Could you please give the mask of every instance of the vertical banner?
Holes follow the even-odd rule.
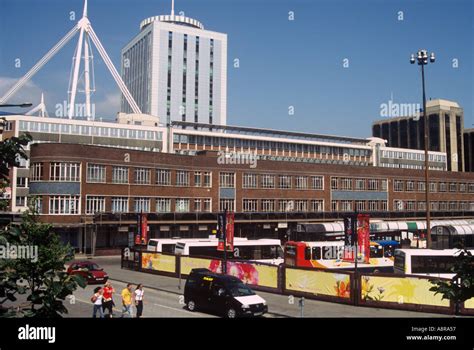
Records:
[[[365,263],[369,263],[370,253],[370,216],[367,214],[359,214],[357,218],[357,237],[360,254],[358,257],[358,261]]]
[[[226,234],[226,214],[224,213],[219,213],[218,216],[217,230],[217,234],[216,235],[218,239],[218,243],[217,250],[220,251],[224,251],[224,238]]]
[[[356,226],[357,222],[355,216],[351,215],[344,218],[344,249],[343,260],[353,262],[354,260],[354,255],[355,245],[357,238],[357,228]]]
[[[234,248],[234,214],[233,212],[229,212],[227,213],[226,222],[226,248],[228,252],[233,252]]]
[[[146,244],[148,240],[148,229],[147,214],[142,213],[141,216],[141,240],[142,244]]]
[[[142,218],[140,214],[137,214],[137,232],[135,236],[135,245],[140,245],[141,243],[141,228],[142,230],[141,223],[141,218]]]

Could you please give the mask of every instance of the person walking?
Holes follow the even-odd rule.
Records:
[[[132,317],[132,284],[128,283],[126,287],[121,292],[123,310],[122,308],[122,317]]]
[[[137,311],[136,317],[139,318],[142,316],[143,310],[143,299],[144,293],[143,286],[142,284],[138,284],[136,290],[134,291],[134,295],[135,303]]]
[[[108,313],[107,317],[112,319],[113,315],[113,308],[115,305],[113,299],[113,294],[115,293],[115,289],[113,287],[110,282],[106,282],[103,289],[103,307],[104,317],[105,315],[105,311],[108,310]]]
[[[94,293],[92,297],[91,296],[91,300],[93,303],[93,313],[92,317],[96,319],[97,312],[99,312],[99,317],[102,318],[104,317],[103,308],[102,310],[103,304],[103,290],[101,287],[97,287],[94,289]]]

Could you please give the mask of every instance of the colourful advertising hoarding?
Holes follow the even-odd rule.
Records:
[[[334,297],[350,298],[350,275],[341,273],[326,271],[297,269],[291,268],[287,268],[285,271],[285,289],[290,292],[293,291],[307,293],[315,295],[322,295]]]
[[[142,255],[141,267],[144,269],[159,271],[163,272],[176,273],[176,257],[173,255],[165,255],[158,253],[149,253],[143,252]]]

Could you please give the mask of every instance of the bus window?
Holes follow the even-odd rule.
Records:
[[[455,257],[451,256],[412,256],[412,273],[425,274],[431,274],[452,273],[451,269],[453,266],[455,261]]]
[[[306,247],[305,250],[305,255],[304,259],[307,260],[311,260],[311,249],[310,247]]]
[[[315,260],[320,260],[321,258],[321,251],[320,247],[313,247],[312,250],[312,259]]]
[[[405,271],[405,255],[404,253],[400,253],[395,255],[394,265],[394,269],[401,271],[404,273]]]
[[[162,253],[172,253],[170,254],[174,253],[175,244],[171,243],[167,244],[162,244]]]
[[[370,248],[370,258],[382,258],[383,256],[383,247],[380,245],[371,245]]]
[[[294,257],[296,254],[296,247],[291,245],[287,245],[285,248],[286,254],[289,256]]]

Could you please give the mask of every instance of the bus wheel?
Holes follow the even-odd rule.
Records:
[[[194,312],[196,309],[196,305],[194,301],[193,300],[189,300],[191,301],[188,301],[187,306],[188,310],[192,312]]]
[[[236,310],[232,308],[230,308],[227,310],[226,317],[229,318],[236,318],[237,316]]]

